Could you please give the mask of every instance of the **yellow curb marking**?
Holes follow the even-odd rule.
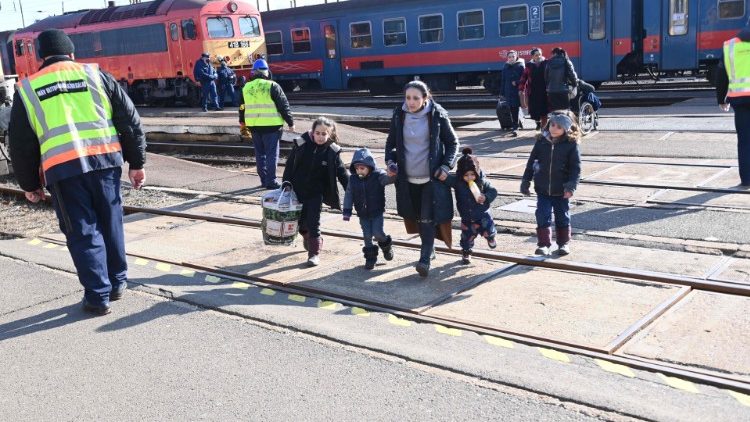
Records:
[[[742,405],[750,407],[750,395],[742,394],[744,393],[740,393],[733,391],[729,391],[728,389],[728,393],[734,398],[739,401]]]
[[[368,311],[362,308],[357,307],[353,307],[350,312],[354,315],[362,317],[367,317],[371,314]]]
[[[335,310],[337,306],[337,303],[332,301],[327,301],[319,300],[318,303],[318,308],[329,310]]]
[[[460,336],[462,335],[462,331],[458,329],[446,327],[441,325],[435,324],[435,328],[438,333],[454,336]]]
[[[188,278],[194,277],[196,272],[193,270],[189,270],[183,269],[182,271],[181,269],[180,275],[186,277],[190,277]]]
[[[274,290],[266,288],[265,288],[260,291],[260,293],[263,295],[269,296],[273,296],[277,293]]]
[[[635,375],[631,369],[626,366],[599,359],[594,359],[598,366],[604,370],[610,372],[622,375],[634,379]]]
[[[43,242],[39,239],[35,238],[36,239],[33,239],[28,242],[26,242],[30,245],[38,245],[42,243]]]
[[[54,249],[58,247],[58,245],[50,243],[48,243],[43,247],[46,249]]]
[[[162,271],[167,272],[171,270],[171,266],[170,264],[162,263],[157,263],[155,266],[156,269]]]
[[[508,348],[514,348],[514,346],[513,342],[502,338],[486,335],[481,336],[490,344],[496,346],[498,346]]]
[[[232,284],[232,288],[246,290],[250,288],[251,286],[250,284],[242,282],[235,282]]]
[[[666,383],[673,388],[693,393],[699,393],[698,389],[692,382],[678,378],[666,376],[666,375],[659,373],[658,375],[663,379],[665,383]]]
[[[301,295],[291,294],[289,294],[288,297],[289,300],[292,301],[296,302],[303,303],[306,301],[306,297]]]
[[[138,258],[133,262],[137,265],[144,266],[148,264],[149,262],[148,260],[140,258]]]
[[[542,355],[547,358],[561,362],[568,363],[570,362],[570,358],[566,354],[555,350],[543,348],[537,348]]]
[[[411,321],[401,318],[398,317],[392,314],[388,314],[388,320],[391,324],[402,327],[410,327],[411,325]]]
[[[212,283],[217,283],[221,282],[221,278],[213,275],[206,275],[204,280],[207,282]]]

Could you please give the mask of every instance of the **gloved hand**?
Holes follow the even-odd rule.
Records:
[[[352,215],[352,209],[344,209],[342,213],[343,213],[343,220],[346,221],[350,221],[350,219]]]
[[[531,196],[530,187],[531,182],[529,181],[522,181],[520,188],[520,192],[524,195],[527,196]]]
[[[449,174],[450,170],[449,166],[443,165],[442,165],[441,167],[436,170],[433,176],[437,179],[441,181],[447,180],[446,179]]]
[[[396,162],[391,161],[387,163],[387,171],[389,176],[396,176],[398,173],[398,166]]]
[[[240,126],[240,132],[242,137],[250,137],[252,136],[249,128],[243,123]]]

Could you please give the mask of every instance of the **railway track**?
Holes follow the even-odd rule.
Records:
[[[692,291],[700,291],[727,294],[750,299],[750,286],[741,284],[608,266],[556,260],[544,260],[519,254],[476,251],[474,256],[495,262],[510,263],[515,265],[499,272],[495,277],[517,266],[544,268],[600,276],[623,278],[634,281],[656,283],[680,287],[679,291],[632,325],[606,346],[600,347],[573,343],[512,331],[475,322],[469,322],[451,318],[425,315],[425,311],[463,292],[453,292],[449,297],[442,297],[419,310],[404,308],[373,300],[366,300],[299,284],[292,286],[262,277],[248,275],[219,268],[200,265],[189,262],[171,262],[152,256],[132,254],[131,256],[158,261],[220,275],[229,280],[245,281],[293,294],[300,294],[324,300],[337,301],[345,305],[362,307],[375,311],[385,312],[420,323],[437,324],[488,335],[499,336],[531,346],[544,347],[619,364],[634,368],[663,374],[745,393],[750,393],[750,378],[722,372],[708,368],[700,368],[627,355],[621,352],[624,345],[634,336],[677,304]],[[150,208],[125,206],[126,214],[138,213],[257,228],[261,227],[261,221]],[[357,235],[324,230],[326,236],[351,239],[360,239]],[[418,249],[419,245],[409,241],[394,241],[395,245],[404,248]],[[23,197],[23,191],[0,186],[0,192]],[[437,247],[440,253],[459,255],[460,251]],[[54,239],[45,239],[51,242],[60,243]],[[465,287],[471,289],[476,285]]]

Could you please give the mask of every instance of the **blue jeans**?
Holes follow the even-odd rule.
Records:
[[[279,155],[279,144],[282,132],[280,130],[269,133],[260,133],[251,129],[252,138],[255,151],[257,172],[261,180],[262,186],[269,187],[276,179],[276,172]]]
[[[489,212],[485,212],[481,220],[476,221],[464,220],[461,221],[461,232],[460,245],[463,250],[469,250],[473,248],[476,237],[481,236],[490,239],[494,238],[497,232],[494,221]]]
[[[123,223],[123,213],[120,192],[121,167],[117,167],[88,173],[63,180],[48,187],[61,230],[65,234],[68,248],[77,271],[79,281],[83,285],[87,302],[95,306],[103,306],[109,302],[109,293],[114,289],[120,288],[127,280],[127,264],[125,250]]]
[[[563,196],[550,196],[537,193],[536,223],[538,228],[544,228],[551,227],[552,223],[552,212],[554,208],[555,222],[555,226],[558,228],[564,228],[570,226],[569,200],[564,198]]]
[[[741,184],[750,186],[750,106],[740,106],[734,109],[735,117],[735,124],[738,141],[738,161]]]
[[[209,82],[201,82],[202,93],[201,104],[202,107],[205,111],[208,107],[209,100],[215,109],[221,108],[219,106],[217,91],[215,81],[211,81]]]
[[[374,246],[372,241],[373,237],[379,242],[383,242],[387,241],[387,237],[384,231],[384,219],[383,215],[378,215],[380,216],[369,218],[359,218],[360,224],[363,234],[365,245],[367,247]]]

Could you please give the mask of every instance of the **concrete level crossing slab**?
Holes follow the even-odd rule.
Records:
[[[714,176],[724,168],[716,167],[701,167],[681,166],[658,164],[623,164],[605,172],[600,173],[588,179],[590,181],[619,182],[639,184],[673,185],[682,186],[696,186],[700,184]]]
[[[490,281],[457,295],[450,300],[427,311],[426,315],[455,319],[511,332],[554,339],[559,341],[604,348],[621,333],[679,291],[678,287],[658,284],[632,281],[617,278],[518,266]]]
[[[667,190],[649,199],[649,202],[661,204],[676,204],[717,207],[735,209],[750,209],[750,194],[732,193],[706,192],[683,191],[675,190]]]
[[[514,158],[492,157],[481,157],[480,164],[481,170],[486,174],[513,174],[522,175],[527,162],[527,158]]]
[[[641,188],[622,186],[612,186],[588,184],[579,184],[578,188],[575,194],[574,198],[584,199],[596,201],[616,201],[628,203],[643,203],[659,189],[651,188]]]
[[[741,181],[737,167],[736,168],[737,163],[735,161],[734,166],[735,166],[724,172],[718,177],[707,182],[701,185],[702,187],[719,188],[735,188],[740,185]]]
[[[260,221],[262,218],[262,207],[258,204],[252,204],[241,202],[233,202],[217,200],[208,200],[204,201],[197,201],[168,208],[170,211],[178,211],[202,215],[207,215],[215,217],[227,217],[256,220]]]
[[[124,217],[124,231],[126,244],[133,241],[146,237],[157,236],[162,233],[181,228],[193,226],[200,223],[199,221],[184,218],[169,216],[165,216],[143,213],[137,213],[128,215]],[[61,236],[64,242],[64,235],[60,234],[55,236]]]
[[[362,232],[359,220],[355,213],[349,221],[344,221],[341,214],[323,214],[321,220],[321,225],[322,229],[345,233],[360,237],[362,236]],[[406,233],[403,220],[392,218],[384,218],[384,230],[386,234],[391,236],[395,240],[407,240],[415,238],[418,234],[410,234]]]
[[[428,277],[424,278],[418,275],[414,267],[419,258],[419,250],[395,247],[393,261],[385,261],[381,254],[374,270],[364,270],[364,259],[361,252],[341,265],[326,265],[321,271],[308,274],[301,278],[288,280],[288,284],[310,287],[363,300],[416,310],[440,302],[451,295],[461,291],[492,277],[513,264],[503,262],[475,259],[471,265],[461,265],[461,256],[437,253],[436,259],[432,261]],[[352,245],[348,250],[354,252]]]
[[[218,192],[233,192],[253,188],[259,184],[257,177],[239,172],[234,172],[163,155],[148,153],[145,168],[147,172],[147,185],[152,186],[158,186]],[[123,172],[126,178],[128,172]]]
[[[734,283],[750,284],[750,259],[731,259],[726,266],[717,274],[710,278],[714,280],[736,282]]]
[[[678,362],[704,369],[709,368],[750,377],[750,337],[747,333],[750,329],[750,298],[702,291],[693,291],[686,297],[641,333],[635,337],[622,349],[622,353],[671,363]]]

